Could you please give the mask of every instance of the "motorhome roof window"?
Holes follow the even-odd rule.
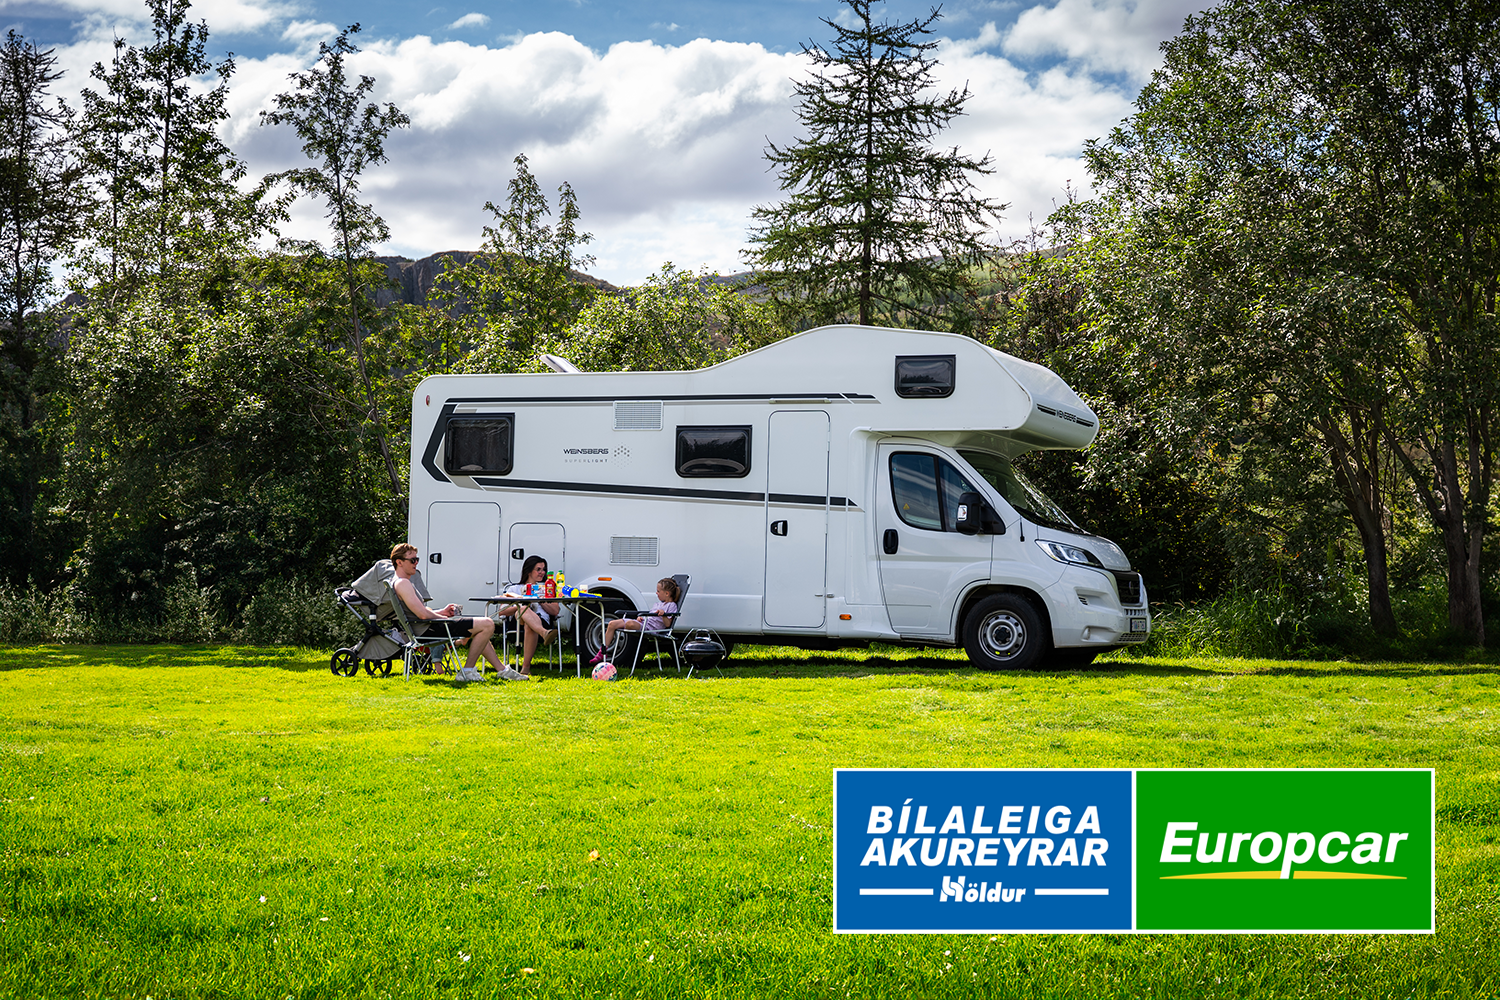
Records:
[[[735,426],[678,426],[676,441],[676,470],[678,475],[685,478],[741,478],[749,474],[751,460],[750,451],[751,427],[747,425]]]
[[[513,413],[470,417],[450,417],[447,423],[445,437],[445,472],[458,475],[506,475],[511,471],[513,459]]]
[[[898,396],[905,398],[938,398],[950,396],[954,390],[956,362],[956,355],[932,355],[928,356],[898,356],[895,361],[895,389]]]

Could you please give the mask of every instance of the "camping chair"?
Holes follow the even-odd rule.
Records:
[[[394,613],[397,629],[403,640],[402,649],[404,668],[403,676],[409,677],[414,674],[455,673],[466,657],[459,652],[458,637],[420,635],[426,625],[425,620],[412,618],[391,584],[387,583],[387,597]]]
[[[632,633],[637,637],[630,675],[632,678],[642,655],[644,644],[648,639],[652,641],[657,660],[658,670],[662,671],[661,660],[661,643],[665,642],[668,646],[673,660],[680,672],[681,668],[680,641],[673,631],[681,620],[690,585],[690,577],[685,574],[674,574],[673,578],[679,587],[678,602],[678,614],[674,616],[670,625],[663,629],[642,629]]]

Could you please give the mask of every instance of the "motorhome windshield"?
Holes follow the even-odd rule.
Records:
[[[1069,531],[1083,530],[1059,507],[1020,473],[1009,459],[988,453],[973,451],[959,451],[960,455],[987,481],[991,484],[1012,507],[1037,524]]]

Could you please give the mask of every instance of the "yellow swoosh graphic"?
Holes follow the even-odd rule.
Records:
[[[1216,880],[1227,879],[1280,879],[1280,870],[1267,870],[1243,871],[1215,873],[1200,873],[1171,876],[1160,876],[1161,880],[1200,879]],[[1298,870],[1291,873],[1292,877],[1298,879],[1350,879],[1373,880],[1405,880],[1406,876],[1395,876],[1348,872]]]

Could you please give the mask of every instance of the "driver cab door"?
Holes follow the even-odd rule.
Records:
[[[954,527],[960,495],[979,488],[952,461],[938,450],[917,444],[881,443],[876,495],[876,540],[883,596],[893,630],[904,636],[953,637],[955,602],[969,584],[990,579],[993,536],[961,534]]]

